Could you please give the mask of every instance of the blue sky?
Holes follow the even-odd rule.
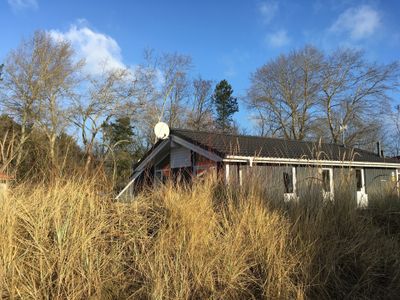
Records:
[[[249,85],[249,76],[258,67],[280,54],[300,47],[306,44],[312,44],[328,51],[340,46],[347,46],[363,49],[370,60],[384,63],[399,60],[400,40],[400,1],[354,1],[350,0],[270,1],[213,1],[209,0],[197,1],[116,1],[95,0],[90,1],[0,0],[0,28],[1,33],[0,54],[0,62],[4,59],[7,53],[18,45],[22,38],[28,38],[37,29],[49,30],[54,34],[71,39],[79,54],[88,61],[88,68],[95,72],[98,61],[106,59],[112,64],[123,66],[132,66],[141,61],[143,49],[152,48],[161,52],[177,52],[190,55],[193,59],[194,68],[193,75],[200,74],[205,78],[217,81],[225,78],[231,83],[237,96],[244,96]],[[244,126],[248,118],[248,112],[242,106],[237,118]]]

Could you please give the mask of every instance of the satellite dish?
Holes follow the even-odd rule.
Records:
[[[154,130],[155,135],[157,138],[158,139],[164,139],[168,138],[170,131],[170,130],[167,124],[163,122],[160,122],[155,125]]]

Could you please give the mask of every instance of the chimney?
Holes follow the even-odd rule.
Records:
[[[383,151],[381,145],[381,144],[379,141],[376,143],[377,147],[377,154],[379,157],[383,157],[384,155],[383,156]]]

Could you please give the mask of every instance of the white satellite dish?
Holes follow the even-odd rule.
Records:
[[[164,139],[168,138],[170,131],[170,130],[167,124],[163,122],[160,122],[155,125],[154,130],[155,135],[157,138],[158,139]]]

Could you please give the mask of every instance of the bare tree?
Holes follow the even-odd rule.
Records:
[[[33,51],[35,42],[32,40],[28,42],[23,41],[17,50],[12,51],[7,58],[2,80],[1,84],[1,88],[3,104],[3,108],[6,112],[14,117],[21,125],[21,131],[17,142],[23,147],[29,135],[29,129],[33,124],[37,114],[40,98],[40,94],[37,80],[39,71],[32,63],[34,54]],[[20,151],[17,157],[15,166],[18,167],[22,159],[22,151]]]
[[[400,156],[400,105],[396,105],[393,110],[390,114],[390,118],[385,123],[385,127],[389,130],[386,130],[385,134],[383,134],[380,140],[385,142],[386,146],[386,149],[388,153],[394,156]]]
[[[75,73],[80,69],[82,62],[73,63],[73,50],[67,42],[53,40],[49,34],[45,32],[39,31],[34,34],[33,38],[27,41],[23,41],[17,49],[11,52],[6,61],[4,69],[4,79],[2,83],[3,89],[4,106],[7,112],[15,118],[21,125],[19,140],[20,148],[24,145],[29,137],[30,130],[35,126],[40,127],[45,133],[48,139],[48,146],[51,162],[55,165],[56,156],[55,152],[57,135],[65,126],[65,102],[60,103],[69,96],[76,83]],[[21,150],[16,159],[16,167],[24,157]]]
[[[163,82],[158,65],[159,64],[158,57],[155,56],[153,50],[146,49],[144,52],[144,62],[136,67],[134,71],[135,81],[136,79],[135,97],[137,101],[136,112],[137,110],[136,118],[133,118],[133,123],[137,129],[135,133],[142,141],[144,149],[148,149],[154,142],[154,137],[153,130],[156,123],[160,121],[162,106],[160,89],[162,88]]]
[[[56,138],[67,125],[69,119],[67,113],[68,109],[68,105],[74,96],[74,89],[79,83],[78,73],[83,66],[83,62],[74,62],[74,50],[68,42],[64,41],[55,41],[48,33],[42,32],[37,32],[35,36],[36,45],[34,51],[37,56],[37,64],[41,73],[40,88],[40,94],[41,100],[40,105],[39,116],[37,122],[47,137],[48,141],[49,156],[52,166],[57,166],[56,151]]]
[[[160,91],[161,98],[163,102],[162,110],[160,115],[160,119],[165,118],[165,119],[170,127],[178,127],[182,125],[185,104],[184,101],[189,97],[188,92],[189,82],[187,76],[187,74],[191,67],[191,58],[188,56],[175,53],[167,53],[162,55],[159,61],[159,68],[163,84]]]
[[[399,64],[395,63],[384,65],[380,65],[366,61],[362,52],[348,49],[341,49],[334,52],[330,55],[325,55],[320,51],[312,47],[308,46],[301,50],[293,52],[288,55],[283,55],[260,68],[251,76],[251,86],[248,93],[249,107],[255,111],[258,124],[262,125],[261,133],[271,135],[280,135],[286,138],[301,140],[307,137],[322,138],[327,141],[335,143],[343,143],[347,145],[368,148],[380,137],[383,126],[383,122],[378,117],[388,111],[392,92],[398,89]]]
[[[2,89],[3,107],[5,111],[20,123],[21,127],[18,142],[22,150],[24,145],[29,137],[32,127],[36,124],[43,101],[44,87],[44,82],[47,76],[44,71],[44,66],[42,63],[42,56],[39,50],[42,46],[42,39],[45,34],[41,32],[36,32],[31,40],[22,42],[16,50],[11,51],[6,60],[4,68],[3,80],[1,81]],[[17,156],[15,166],[17,169],[23,157],[23,151],[20,151]]]
[[[261,67],[251,77],[251,86],[248,92],[248,104],[249,108],[256,110],[260,124],[270,123],[268,130],[271,135],[279,135],[288,139],[303,140],[312,129],[312,125],[314,108],[317,102],[320,83],[320,73],[323,57],[322,53],[315,48],[308,46],[301,50],[292,52],[288,55],[283,55]]]
[[[101,75],[90,75],[86,84],[87,88],[83,90],[82,96],[77,98],[73,105],[71,118],[73,123],[76,125],[80,132],[82,142],[86,158],[85,169],[87,171],[93,159],[94,146],[99,134],[102,129],[102,124],[119,114],[127,114],[126,110],[128,106],[128,101],[134,92],[134,80],[131,80],[132,75],[128,69],[121,69],[107,70],[105,65]],[[132,105],[128,107],[132,110]]]
[[[259,136],[269,136],[274,137],[277,133],[276,127],[275,124],[269,121],[273,119],[272,115],[271,117],[271,112],[265,112],[261,109],[257,108],[254,108],[254,113],[251,117],[252,121],[253,121],[255,126],[254,126],[256,131]]]
[[[209,129],[214,126],[213,114],[213,101],[212,103],[213,82],[210,80],[204,80],[200,76],[192,81],[192,94],[191,109],[188,114],[187,125],[190,128],[197,130],[202,130]]]
[[[142,96],[139,100],[141,104],[141,118],[136,122],[140,122],[141,130],[149,144],[154,143],[153,129],[155,124],[160,121],[164,121],[171,127],[179,127],[183,125],[187,111],[187,100],[189,96],[189,86],[188,73],[191,67],[191,57],[175,53],[168,53],[160,55],[155,55],[153,51],[147,50],[145,53],[145,62],[136,68],[135,73],[140,82],[142,92],[137,93]]]
[[[398,84],[399,67],[397,63],[385,65],[380,65],[366,62],[362,52],[346,49],[336,51],[326,59],[322,71],[321,99],[320,104],[322,108],[324,123],[329,134],[328,139],[332,142],[337,143],[342,142],[348,145],[356,145],[363,146],[375,141],[383,122],[376,117],[385,111],[389,106],[390,99],[389,92],[398,89]]]
[[[19,152],[19,149],[17,149],[18,144],[16,134],[14,131],[5,130],[7,131],[1,133],[0,138],[0,172],[5,172],[7,175],[10,171],[10,166],[12,162],[17,156]]]

